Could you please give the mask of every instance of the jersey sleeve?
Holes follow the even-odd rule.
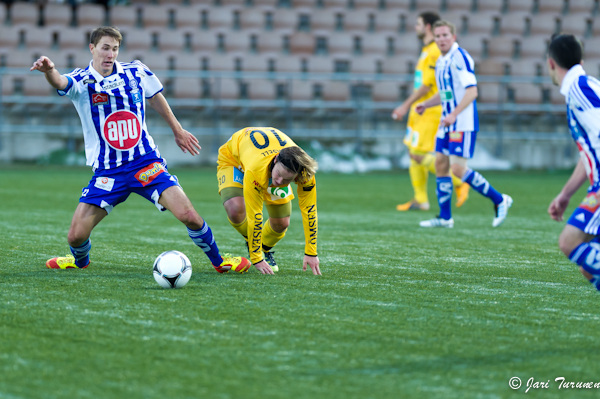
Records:
[[[61,90],[57,89],[57,93],[61,96],[65,96],[71,99],[75,98],[80,94],[80,90],[83,90],[84,86],[85,85],[77,84],[79,80],[83,79],[81,75],[83,70],[78,68],[67,74],[61,75],[67,78],[68,82],[67,86]]]
[[[427,86],[437,91],[436,81],[435,76],[435,67],[437,59],[437,54],[428,55],[422,73],[422,83]]]
[[[245,204],[248,226],[248,241],[250,257],[250,261],[255,264],[263,260],[262,247],[263,206],[263,195],[265,188],[257,184],[258,181],[251,171],[246,171],[244,175],[243,186],[243,193]]]
[[[458,79],[462,85],[466,88],[477,85],[477,80],[474,71],[474,63],[472,59],[461,53],[454,58],[455,63],[454,61],[453,65]]]
[[[163,90],[163,85],[155,74],[145,65],[139,60],[135,60],[134,63],[137,65],[138,69],[136,73],[141,77],[141,84],[145,94],[145,98],[150,98],[154,96]]]
[[[305,239],[305,255],[317,256],[317,244],[318,226],[316,181],[314,175],[309,181],[305,182],[299,183],[297,189],[299,204],[302,216]]]

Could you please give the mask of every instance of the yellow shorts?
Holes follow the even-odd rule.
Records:
[[[413,110],[410,114],[407,125],[407,130],[404,142],[410,150],[425,153],[434,151],[435,147],[435,142],[436,136],[440,122],[441,115],[442,114],[435,109],[440,107],[435,107],[432,109],[427,109],[423,115],[416,114]]]
[[[217,171],[218,187],[219,195],[223,189],[230,188],[236,188],[243,190],[243,183],[244,173],[237,167],[225,165],[223,166],[219,165]],[[285,187],[270,187],[266,190],[263,198],[266,205],[280,205],[288,203],[294,199],[294,195],[290,184]],[[241,196],[243,192],[243,191],[240,191]]]

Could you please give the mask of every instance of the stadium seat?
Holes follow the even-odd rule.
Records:
[[[565,7],[568,5],[568,0],[556,1],[547,1],[539,0],[534,2],[535,7],[537,7],[536,12],[540,14],[561,14],[565,11]]]
[[[532,14],[528,12],[522,11],[516,11],[508,15],[503,15],[500,20],[500,35],[529,35],[531,30],[530,21]]]
[[[345,13],[344,20],[344,30],[348,32],[366,32],[369,25],[369,13],[362,9],[357,9],[353,10],[350,10]]]
[[[385,5],[385,10],[401,10],[405,11],[409,9],[410,3],[413,0],[386,0],[384,1]]]
[[[547,48],[549,43],[550,35],[531,35],[533,36],[524,37],[520,39],[519,43],[520,45],[519,56],[523,58],[538,59],[546,60],[545,59]]]
[[[290,52],[293,54],[315,54],[315,43],[316,39],[314,35],[310,33],[302,32],[294,32],[290,37]]]
[[[380,0],[354,0],[352,1],[353,7],[353,9],[360,10],[363,12],[365,11],[378,9],[380,5]]]
[[[465,15],[466,21],[467,34],[476,34],[474,35],[483,34],[494,34],[495,24],[500,24],[494,20],[500,21],[500,13],[496,12],[479,12]],[[459,21],[455,21],[458,29],[459,25]]]
[[[394,10],[382,12],[377,12],[375,17],[376,21],[376,31],[390,33],[401,33],[405,31],[409,31],[414,34],[414,30],[413,28],[416,21],[416,14],[408,14],[402,11]]]
[[[293,9],[283,8],[276,8],[273,14],[273,26],[274,30],[278,31],[293,32],[297,26],[298,18],[298,11]]]
[[[444,19],[446,19],[447,13],[456,12],[468,12],[472,11],[473,4],[478,2],[476,0],[446,0],[441,2],[445,5],[445,10],[442,10]]]
[[[50,86],[42,73],[33,74],[27,75],[27,78],[23,80],[23,94],[26,96],[47,96],[56,94],[56,89]]]
[[[417,0],[419,1],[414,1],[412,4],[413,8],[414,6],[413,11],[419,12],[430,11],[437,11],[441,10],[442,0]]]
[[[49,2],[44,5],[43,11],[44,19],[44,25],[50,27],[54,26],[65,27],[70,25],[72,20],[72,8],[69,4],[63,3]]]
[[[486,59],[476,62],[476,75],[482,75],[503,76],[507,71],[507,65],[514,61],[509,58],[502,59],[500,58],[496,58],[492,59]]]
[[[242,30],[253,29],[258,30],[262,30],[266,25],[266,13],[274,13],[274,8],[253,8],[249,9],[246,9],[241,13],[240,24]]]
[[[471,11],[476,12],[488,11],[497,12],[501,12],[502,10],[503,0],[473,0],[473,5],[472,3]],[[448,0],[448,4],[454,2],[454,0]],[[517,1],[519,0],[506,0],[508,2]],[[532,1],[530,0],[523,0],[526,1]]]
[[[530,34],[535,35],[546,35],[549,37],[554,33],[560,32],[560,23],[561,19],[560,15],[552,13],[545,13],[543,14],[537,14],[531,16],[530,29]]]
[[[55,36],[57,30],[54,28],[50,28],[33,26],[29,27],[25,30],[25,44],[28,49],[41,49],[46,50],[51,49],[53,44],[53,40],[58,41],[58,36]]]
[[[326,101],[345,102],[351,100],[350,91],[350,87],[347,81],[343,81],[327,80],[322,82],[321,82],[323,90],[323,100]]]
[[[504,4],[504,7],[501,11],[505,13],[511,13],[516,11],[532,13],[534,12],[534,4],[539,0],[506,0],[502,1],[494,0],[478,0],[479,3],[494,3],[497,7]]]
[[[347,8],[348,4],[348,0],[323,0],[324,6],[325,9],[330,8]]]
[[[375,81],[372,85],[372,100],[376,102],[391,102],[396,103],[399,105],[405,98],[401,95],[403,92],[401,83],[396,83],[392,81]],[[405,84],[405,90],[407,95],[411,94],[408,90],[408,84]],[[392,110],[390,109],[390,115]]]
[[[322,30],[331,32],[344,29],[344,22],[346,10],[338,8],[326,8],[313,13],[311,19],[311,25],[313,30],[318,31]]]
[[[471,56],[474,60],[476,62],[484,58],[486,47],[489,51],[489,43],[496,40],[498,37],[491,37],[487,35],[483,35],[463,35],[457,38],[457,41],[461,47],[465,49]]]
[[[543,76],[547,77],[547,73],[545,60],[538,58],[525,58],[518,60],[511,60],[508,64],[508,69],[511,76]]]
[[[370,55],[379,55],[381,58],[385,55],[388,49],[388,38],[391,37],[388,33],[383,34],[379,33],[368,33],[363,35],[363,54]],[[414,36],[411,40],[415,40]]]
[[[0,25],[2,25],[6,22],[7,14],[7,7],[5,2],[0,2]]]
[[[200,9],[201,17],[204,12],[206,20],[208,23],[207,29],[214,29],[218,28],[231,29],[233,28],[233,10],[228,7],[212,7],[208,9]]]
[[[176,20],[177,24],[177,28],[192,28],[197,29],[202,28],[202,12],[208,12],[208,6],[182,6],[177,8]]]
[[[379,55],[372,56],[366,55],[358,57],[352,57],[350,61],[350,72],[360,74],[377,74],[383,72],[383,57]]]
[[[40,19],[40,7],[37,3],[29,2],[17,1],[12,4],[9,11],[10,19],[9,24],[14,26],[16,25],[37,26]]]
[[[202,79],[195,77],[178,77],[173,80],[173,96],[176,98],[193,99],[197,99],[201,98],[203,93],[202,86]]]
[[[241,55],[241,67],[243,71],[250,72],[267,72],[269,69],[269,60],[275,58],[272,56],[257,54],[250,54],[246,53]]]
[[[117,4],[110,7],[108,12],[108,16],[109,22],[112,26],[116,26],[120,28],[127,28],[142,27],[142,14],[143,12],[141,7],[126,5]]]
[[[311,101],[313,98],[313,92],[314,81],[295,79],[290,81],[288,88],[288,94],[290,99],[294,102],[298,102]]]
[[[402,54],[411,56],[415,58],[419,56],[421,49],[421,43],[413,32],[412,32],[399,35],[388,34],[385,38],[386,42],[386,54]]]
[[[586,64],[590,59],[600,59],[600,36],[595,36],[591,37],[583,39],[584,52],[583,57]],[[600,75],[594,75],[599,77]]]
[[[151,36],[150,32],[143,29],[131,28],[125,28],[120,30],[123,36],[123,41],[121,47],[129,51],[134,50],[138,50],[147,51],[151,49]]]
[[[560,23],[560,32],[573,34],[581,38],[592,35],[593,29],[593,18],[591,14],[587,13],[570,13],[570,14],[563,16]]]
[[[9,51],[5,50],[1,51],[1,54],[5,55],[5,67],[14,68],[27,68],[31,67],[33,63],[38,57],[35,56],[31,50],[25,49],[20,50],[13,50]],[[51,57],[50,57],[53,61],[55,60]]]
[[[76,15],[77,26],[82,27],[88,27],[93,30],[97,27],[105,25],[106,10],[103,6],[99,4],[89,3],[81,3],[77,5],[75,13]]]
[[[194,36],[192,38],[192,52],[211,53],[216,52],[218,48],[218,35],[221,34],[220,31],[214,30],[207,31],[198,31],[194,32]]]
[[[567,0],[567,8],[566,10],[568,14],[574,13],[578,13],[587,14],[589,17],[594,10],[594,3],[598,5],[598,2],[587,0]]]
[[[502,35],[504,36],[492,37],[483,39],[487,49],[489,58],[518,58],[520,46],[521,37],[517,35]],[[465,46],[467,51],[471,52],[470,48]],[[459,44],[463,45],[459,40]]]
[[[357,35],[352,35],[346,32],[332,32],[327,36],[328,44],[328,48],[329,54],[334,55],[348,55],[353,54],[354,50],[354,37]]]
[[[26,37],[26,29],[22,26],[14,26],[0,25],[0,49],[11,49],[24,48],[26,43],[25,41]]]
[[[334,72],[334,58],[325,56],[313,56],[306,58],[307,62],[308,72],[311,73],[316,73],[320,74],[324,73],[329,74]]]
[[[177,28],[177,20],[178,10],[185,10],[182,6],[178,6],[173,4],[151,4],[143,6],[142,10],[142,24],[144,28]]]
[[[385,74],[409,74],[413,72],[417,61],[416,57],[412,55],[400,54],[395,56],[389,57],[384,57],[382,65],[382,72]]]
[[[74,50],[85,51],[89,54],[90,35],[92,30],[88,27],[67,27],[60,30],[59,35],[59,43],[60,49],[67,50]]]
[[[477,86],[478,88],[478,92],[477,103],[502,103],[506,101],[506,96],[505,91],[501,83],[491,82],[478,82]]]
[[[538,104],[542,103],[542,91],[540,86],[533,83],[520,82],[517,84],[513,84],[509,86],[514,93],[514,102],[518,104]]]
[[[267,79],[250,79],[247,81],[248,87],[248,98],[252,100],[275,100],[277,96],[276,83],[275,81]]]
[[[258,52],[261,53],[281,53],[283,49],[284,36],[281,32],[261,31],[256,34],[257,38]]]
[[[246,31],[235,31],[229,30],[223,32],[224,36],[225,44],[225,52],[246,52],[250,50],[250,37]]]

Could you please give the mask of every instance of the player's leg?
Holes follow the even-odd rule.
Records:
[[[88,266],[90,262],[89,254],[91,249],[91,241],[90,236],[94,227],[108,214],[106,210],[95,205],[80,202],[75,211],[72,219],[67,238],[72,256],[58,257],[50,259],[46,263],[46,267],[56,269],[79,268],[84,268]]]
[[[456,191],[456,206],[461,207],[467,200],[469,196],[470,186],[464,182],[453,173],[451,175],[453,186]],[[436,175],[435,164],[435,155],[431,153],[427,153],[421,157],[421,165],[425,166],[430,173]]]
[[[248,236],[248,226],[245,207],[245,202],[243,196],[243,188],[229,187],[221,190],[220,194],[229,222],[235,230],[239,232],[247,242]]]
[[[292,209],[291,202],[293,195],[289,185],[284,198],[278,198],[271,195],[267,194],[265,199],[267,212],[270,217],[263,223],[262,236],[262,246],[265,260],[275,272],[279,270],[277,263],[274,258],[272,248],[284,237],[289,226]]]
[[[436,155],[436,194],[440,211],[438,216],[432,219],[420,222],[420,227],[441,227],[452,228],[454,224],[451,211],[451,201],[453,188],[452,179],[450,175],[450,166],[449,157],[445,154],[439,151]]]
[[[574,263],[580,267],[580,271],[588,281],[594,285],[596,289],[600,290],[600,244],[596,236],[585,233],[577,227],[567,224],[564,228],[559,238],[559,247],[564,254]],[[579,214],[576,209],[573,215]]]
[[[396,209],[399,211],[418,210],[429,210],[429,204],[427,190],[428,171],[427,167],[421,164],[424,155],[413,149],[409,149],[410,162],[409,169],[409,175],[414,194],[413,199],[405,203],[397,205]]]

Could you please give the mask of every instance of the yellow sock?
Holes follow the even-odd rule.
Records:
[[[263,249],[269,250],[275,246],[285,235],[286,231],[279,233],[274,231],[270,224],[268,219],[263,225],[262,233]]]
[[[411,162],[409,168],[409,173],[414,192],[415,193],[414,197],[417,202],[422,203],[427,203],[428,201],[427,187],[428,173],[427,168],[424,166],[411,159]]]
[[[244,219],[244,221],[238,224],[234,223],[228,218],[230,224],[247,240],[248,228],[247,218]]]
[[[458,187],[462,185],[463,183],[462,179],[459,178],[452,173],[451,172],[451,176],[453,184],[454,187]]]
[[[431,173],[435,175],[436,174],[435,167],[435,155],[431,154],[432,153],[428,153],[423,155],[423,158],[421,164],[422,165]]]

